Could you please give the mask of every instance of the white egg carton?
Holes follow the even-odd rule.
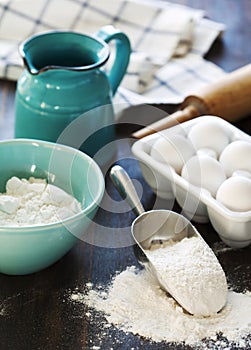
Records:
[[[202,116],[183,123],[173,127],[143,138],[135,142],[132,147],[132,152],[139,161],[143,176],[154,192],[161,198],[169,200],[176,200],[182,208],[182,213],[190,219],[200,223],[205,223],[210,221],[222,240],[228,245],[235,248],[241,248],[247,246],[251,243],[251,211],[242,212],[238,212],[230,210],[224,206],[218,201],[206,190],[193,185],[175,172],[174,168],[167,164],[156,160],[150,156],[150,151],[152,146],[161,135],[168,136],[175,134],[187,135],[192,127],[197,123],[204,121],[213,120],[220,124],[228,134],[231,142],[239,140],[243,140],[251,142],[251,137],[223,119],[215,116]]]

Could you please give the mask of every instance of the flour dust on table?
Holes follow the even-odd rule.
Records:
[[[226,306],[220,312],[208,317],[192,316],[185,312],[174,300],[161,289],[154,278],[145,270],[140,270],[133,266],[131,266],[124,271],[116,275],[112,280],[109,286],[100,286],[96,289],[89,283],[84,293],[77,289],[70,296],[70,300],[75,303],[83,303],[89,307],[87,315],[91,320],[92,316],[95,323],[95,312],[102,313],[105,318],[105,324],[101,326],[102,332],[107,328],[114,326],[119,330],[146,338],[153,342],[167,342],[193,346],[194,349],[230,349],[233,345],[239,349],[250,349],[251,345],[250,329],[251,321],[251,292],[237,293],[231,290],[228,291],[228,298]]]

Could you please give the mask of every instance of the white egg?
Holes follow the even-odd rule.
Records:
[[[217,191],[222,182],[225,181],[226,177],[223,169],[221,165],[218,161],[211,157],[203,155],[204,156],[198,156],[196,155],[188,160],[182,169],[181,176],[185,179],[190,183],[201,188],[208,190],[211,194],[211,195],[215,197]]]
[[[241,176],[235,176],[229,178],[222,183],[217,192],[216,199],[226,207],[232,211],[243,212],[251,210],[251,180],[245,177]]]
[[[174,168],[176,172],[180,174],[182,168],[186,161],[196,153],[190,141],[185,137],[181,135],[173,135],[168,137],[161,135],[155,142],[152,147],[150,154],[155,160],[166,163],[170,165]]]
[[[232,176],[240,176],[245,177],[251,179],[251,172],[244,170],[237,170],[233,172]]]
[[[206,155],[211,157],[215,159],[217,159],[217,155],[216,151],[211,148],[201,148],[199,149],[198,149],[196,153],[197,153],[198,156],[202,155]]]
[[[192,127],[188,134],[188,138],[189,138],[196,149],[204,148],[208,148],[212,149],[219,155],[222,151],[228,144],[230,140],[229,136],[227,132],[219,122],[212,120],[205,120],[207,121],[202,121]]]
[[[242,140],[238,140],[231,143],[226,147],[220,156],[219,160],[223,167],[228,177],[232,176],[233,172],[237,170],[240,170],[247,171],[251,172],[251,142],[246,141]]]

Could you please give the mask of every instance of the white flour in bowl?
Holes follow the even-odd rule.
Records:
[[[6,193],[0,193],[0,226],[6,226],[11,227],[37,225],[46,224],[60,221],[76,214],[81,211],[81,205],[75,198],[56,186],[49,184],[43,179],[39,179],[31,177],[29,180],[25,179],[20,179],[16,177],[12,177],[7,181],[6,188]]]

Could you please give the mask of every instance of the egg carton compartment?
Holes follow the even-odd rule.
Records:
[[[251,137],[223,119],[216,116],[203,116],[191,120],[138,140],[132,145],[132,152],[139,162],[143,176],[152,189],[158,197],[169,200],[176,199],[182,209],[182,213],[187,217],[192,220],[199,223],[205,223],[210,221],[220,238],[228,245],[235,248],[241,248],[247,246],[251,243],[251,212],[250,207],[245,209],[245,205],[249,205],[251,198],[250,186],[251,182],[251,153],[244,149],[244,151],[240,148],[237,152],[227,155],[226,148],[236,142],[242,141],[251,143]],[[168,140],[180,139],[178,142],[184,156],[186,158],[182,166],[173,159],[169,160],[172,164],[159,158],[154,153],[154,149],[159,141],[163,137]],[[241,207],[237,210],[227,206],[224,202],[224,190],[222,195],[223,201],[216,200],[216,194],[219,194],[219,189],[221,185],[234,177],[239,179],[243,182],[248,182],[248,186],[244,187],[245,193],[240,195],[243,190],[233,194],[231,200],[234,198],[234,205],[244,205],[244,211]],[[197,156],[202,154],[214,160],[209,165],[204,172],[192,174],[192,182],[189,177],[185,178],[184,164],[188,164],[192,157]],[[191,139],[192,132],[199,125],[209,125],[207,134],[202,133],[198,141],[202,140],[202,144],[207,144],[207,138],[213,146],[213,150],[209,146],[200,148],[194,141],[192,146],[196,146],[190,155],[186,142]],[[223,166],[224,162],[224,168],[225,178],[220,180],[220,184],[216,182],[215,161]],[[202,173],[203,177],[201,183],[207,178],[210,185],[213,185],[213,190],[209,189],[195,183]],[[217,135],[217,131],[210,130],[210,123],[220,127],[224,131],[228,141],[224,143],[224,135]],[[230,192],[227,187],[225,190],[227,200]],[[172,158],[172,147],[169,150],[169,158]],[[222,145],[216,145],[217,142]]]

